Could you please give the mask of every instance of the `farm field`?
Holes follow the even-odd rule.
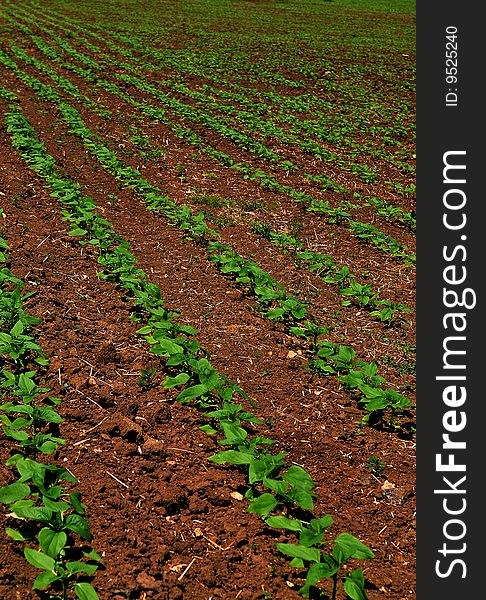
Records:
[[[144,1],[0,0],[0,421],[0,598],[163,599],[175,600],[297,598],[402,600],[415,597],[415,3],[410,0],[257,1],[239,0]]]

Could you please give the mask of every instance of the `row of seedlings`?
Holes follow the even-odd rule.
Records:
[[[328,201],[317,200],[310,194],[300,191],[289,185],[280,183],[275,177],[258,168],[253,167],[247,163],[237,161],[226,153],[218,151],[206,144],[200,136],[193,131],[176,124],[168,117],[166,111],[160,111],[159,119],[171,128],[175,126],[177,135],[192,143],[197,142],[198,149],[208,153],[223,164],[236,170],[245,178],[256,182],[266,188],[286,195],[304,205],[306,209],[312,212],[325,215],[330,222],[338,224],[345,224],[357,238],[373,244],[378,249],[402,260],[406,264],[411,266],[415,264],[415,255],[403,244],[370,224],[353,219],[348,211],[341,207],[331,208]],[[155,86],[148,83],[142,78],[125,73],[118,73],[114,70],[113,76],[124,84],[129,84],[143,92],[153,96],[162,102],[184,121],[202,125],[221,134],[235,144],[265,160],[268,160],[286,171],[297,169],[296,165],[267,149],[264,145],[250,137],[221,123],[220,120],[191,107],[162,92]],[[51,30],[34,23],[52,37],[67,52],[70,57],[88,66],[92,74],[94,69],[102,72],[106,70],[104,65],[77,51],[67,42],[58,36]],[[346,201],[346,209],[360,206]],[[389,218],[394,212],[390,207],[384,214]],[[316,176],[304,174],[305,179],[314,180]],[[97,82],[104,86],[98,74],[94,73]],[[118,87],[108,84],[112,91]],[[378,200],[378,204],[388,206],[382,201]],[[406,215],[400,219],[407,221]],[[347,196],[352,194],[346,189]],[[45,42],[40,42],[41,46],[45,46]],[[103,62],[109,61],[109,56]],[[28,22],[33,20],[26,18]]]
[[[375,362],[370,363],[356,359],[356,353],[352,348],[318,338],[327,333],[327,329],[321,325],[297,296],[290,295],[284,287],[255,263],[241,256],[230,246],[219,241],[217,232],[209,228],[202,213],[195,215],[187,205],[179,205],[142,177],[138,170],[128,166],[103,144],[100,138],[91,132],[76,109],[64,102],[54,89],[21,71],[16,64],[0,53],[0,60],[15,72],[22,81],[31,87],[42,97],[56,105],[68,125],[70,131],[80,137],[88,151],[94,155],[106,171],[120,181],[124,187],[133,190],[142,197],[148,209],[162,213],[171,223],[184,231],[191,239],[195,239],[206,248],[209,260],[213,262],[221,272],[229,275],[248,292],[256,297],[263,315],[275,322],[279,321],[286,325],[290,333],[308,341],[311,368],[324,375],[338,375],[341,382],[356,394],[358,402],[366,411],[362,422],[398,429],[402,428],[401,416],[412,406],[411,400],[393,389],[383,387],[385,380],[377,374],[378,368]],[[414,427],[413,423],[405,422],[407,428]]]
[[[321,100],[316,106],[316,96],[312,95],[285,97],[272,92],[240,87],[233,79],[229,81],[223,77],[201,69],[193,62],[182,64],[184,70],[217,84],[223,88],[205,84],[201,88],[205,93],[195,91],[180,83],[169,80],[159,81],[159,85],[163,84],[202,103],[207,108],[217,109],[234,116],[253,130],[258,131],[266,137],[271,135],[287,143],[296,143],[310,155],[331,160],[340,158],[308,137],[313,136],[318,140],[323,139],[343,147],[350,146],[351,157],[362,153],[390,162],[401,170],[413,172],[413,168],[407,162],[395,160],[389,153],[378,149],[373,145],[358,145],[350,138],[331,132],[325,118],[331,114],[329,109],[336,109],[335,104]],[[40,16],[71,37],[75,29],[77,40],[96,53],[100,53],[100,48],[81,35],[88,35],[131,61],[128,67],[128,72],[155,71],[161,67],[181,70],[181,64],[163,52],[140,44],[128,36],[111,31],[108,36],[106,31],[100,34],[63,15],[44,14],[36,7],[36,22]],[[317,123],[310,119],[303,121],[295,116],[295,112],[311,113],[318,109],[321,116]],[[286,125],[286,129],[269,120],[268,111],[270,106],[261,101],[265,99],[271,104],[273,116],[277,111],[279,121]],[[137,57],[125,47],[115,44],[110,38],[116,39],[139,52]],[[385,129],[379,132],[388,144],[397,145]],[[140,55],[150,56],[158,60],[158,65],[143,60]],[[223,100],[229,100],[231,104],[221,104],[214,101],[215,95]],[[370,124],[361,116],[353,122],[365,122],[367,132]],[[348,136],[351,123],[346,122],[345,126]],[[235,103],[243,105],[247,111],[235,107]],[[257,117],[259,112],[267,117],[263,119]],[[333,85],[326,78],[326,85]],[[379,130],[374,126],[374,131],[377,135]],[[32,15],[32,8],[27,13]],[[383,106],[378,111],[383,112]],[[62,22],[70,27],[63,26]]]
[[[254,432],[262,421],[233,400],[235,393],[249,400],[244,391],[215,369],[208,359],[208,353],[195,339],[196,330],[175,322],[177,314],[165,308],[158,286],[149,282],[144,271],[137,267],[136,260],[127,243],[114,232],[109,222],[95,212],[95,202],[81,193],[79,185],[63,178],[57,172],[54,160],[37,139],[35,131],[16,105],[11,105],[6,120],[13,144],[34,171],[44,179],[53,196],[63,205],[63,217],[71,223],[71,235],[98,248],[98,261],[103,268],[100,276],[115,283],[122,288],[135,307],[139,319],[146,321],[138,331],[148,343],[152,353],[164,359],[167,376],[163,384],[166,388],[183,387],[175,400],[191,405],[207,415],[208,423],[200,428],[209,435],[215,435],[223,449],[208,459],[215,463],[235,465],[246,473],[248,485],[246,497],[249,501],[248,511],[261,516],[269,526],[291,532],[298,537],[297,543],[277,543],[278,550],[291,558],[291,566],[304,571],[305,583],[299,593],[308,598],[314,586],[322,580],[329,580],[334,597],[340,584],[353,600],[364,600],[366,596],[364,574],[360,567],[349,572],[348,564],[351,559],[363,560],[373,558],[373,552],[357,538],[347,533],[338,534],[334,539],[327,538],[327,530],[333,522],[331,515],[317,517],[313,514],[315,497],[313,479],[302,467],[295,465],[288,466],[285,452],[271,453],[268,448],[275,442]],[[306,518],[299,517],[304,510]]]
[[[57,409],[62,400],[49,394],[50,390],[42,385],[43,371],[49,364],[49,360],[35,339],[34,330],[42,321],[25,311],[25,303],[34,293],[24,291],[25,283],[14,275],[9,268],[10,257],[6,240],[0,237],[0,396],[0,420],[4,434],[15,446],[5,465],[11,469],[15,481],[0,488],[0,503],[5,504],[10,518],[16,526],[6,528],[7,536],[24,545],[23,554],[27,562],[40,571],[32,585],[33,590],[50,589],[52,599],[67,600],[73,593],[79,600],[97,600],[98,596],[90,580],[100,566],[101,558],[91,545],[92,536],[84,504],[80,492],[73,489],[78,480],[69,470],[56,464],[53,460],[43,463],[43,457],[56,457],[65,440],[59,435],[59,426],[64,421]],[[4,90],[0,90],[2,97],[12,99]]]

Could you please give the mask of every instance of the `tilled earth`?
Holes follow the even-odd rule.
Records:
[[[174,394],[156,385],[144,392],[137,383],[141,369],[159,367],[135,333],[137,325],[130,322],[129,308],[111,284],[98,279],[95,253],[73,242],[54,202],[4,141],[1,180],[4,208],[3,230],[10,245],[12,271],[38,293],[29,301],[29,312],[44,319],[38,330],[40,343],[52,361],[45,380],[54,395],[64,397],[62,435],[70,442],[61,453],[63,463],[75,474],[89,510],[96,548],[103,554],[105,567],[95,579],[102,598],[146,598],[263,597],[265,591],[281,598],[296,596],[297,577],[273,548],[278,535],[264,528],[260,519],[247,513],[245,505],[234,492],[245,491],[245,479],[234,469],[218,467],[204,461],[218,446],[197,427],[203,422],[197,412],[174,402]],[[270,428],[265,432],[297,463],[306,467],[316,482],[318,497],[316,514],[332,514],[336,532],[347,530],[367,542],[377,557],[364,566],[370,597],[403,598],[413,594],[415,542],[414,516],[414,443],[394,434],[367,429],[356,432],[361,413],[333,379],[323,380],[307,372],[302,361],[292,340],[255,314],[250,300],[188,248],[177,233],[158,229],[158,252],[141,254],[141,263],[161,288],[169,306],[178,309],[186,322],[202,329],[201,341],[211,350],[213,365],[237,381],[257,403]],[[0,590],[2,597],[28,598],[32,573],[14,545],[4,538]],[[116,228],[130,227],[133,248],[144,248],[151,231],[119,210]],[[372,476],[367,464],[372,454],[386,461],[385,475],[395,486],[396,494],[388,495],[381,490],[385,479]],[[2,454],[5,459],[12,448],[2,439]],[[9,472],[2,470],[2,484],[9,483]],[[10,521],[2,514],[3,526]]]
[[[2,236],[9,242],[10,268],[35,294],[28,302],[28,313],[43,318],[35,333],[50,362],[44,375],[51,394],[63,398],[61,434],[68,442],[55,458],[78,478],[76,486],[87,505],[94,546],[104,561],[94,580],[100,599],[217,599],[296,598],[304,579],[275,548],[275,541],[292,541],[292,537],[266,527],[260,517],[247,512],[245,476],[236,468],[217,466],[205,460],[221,447],[198,428],[206,422],[196,410],[175,402],[176,391],[162,388],[163,366],[140,337],[122,291],[98,277],[97,251],[74,240],[56,202],[12,147],[3,119],[0,128],[0,204],[3,209]],[[289,462],[305,467],[316,483],[315,516],[332,515],[331,537],[347,530],[372,548],[376,558],[362,562],[370,600],[403,600],[415,596],[415,437],[358,425],[363,413],[335,378],[318,376],[306,369],[305,348],[281,326],[264,319],[255,309],[255,302],[209,262],[205,250],[142,206],[139,198],[107,175],[62,124],[49,104],[40,100],[8,71],[3,84],[22,98],[21,107],[65,175],[96,200],[100,212],[127,241],[150,281],[158,285],[167,307],[180,312],[179,320],[199,330],[198,340],[210,353],[213,366],[239,384],[259,407],[252,410],[264,421],[260,433],[275,440],[276,449],[287,453]],[[298,220],[303,239],[315,239],[315,250],[331,253],[336,261],[369,271],[368,276],[385,296],[415,309],[413,269],[355,239],[343,227],[330,234],[330,226],[297,208],[289,199],[246,181],[243,191],[239,178],[205,157],[194,157],[193,149],[160,126],[156,131],[170,149],[161,166],[148,163],[143,176],[162,185],[173,198],[190,204],[205,192],[224,197],[240,194],[260,208],[232,211],[226,207],[207,207],[207,215],[220,227],[221,237],[258,263],[290,289],[300,289],[320,322],[328,324],[333,340],[355,347],[361,359],[376,360],[387,382],[413,399],[414,377],[404,348],[414,346],[414,316],[407,314],[407,321],[389,329],[355,307],[342,308],[338,290],[300,268],[248,228],[254,214],[287,229]],[[0,599],[43,597],[30,589],[36,571],[23,559],[21,546],[3,532],[14,523],[4,510],[0,514]],[[123,130],[116,121],[106,123],[90,114],[90,126],[123,140]],[[397,236],[413,250],[413,236],[382,222],[379,227]],[[153,385],[146,390],[140,384],[141,370],[157,369]],[[123,114],[128,108],[112,96],[102,99],[112,111]],[[15,448],[4,438],[0,438],[0,461],[2,465]],[[384,472],[372,473],[368,464],[372,455],[385,462]],[[13,481],[10,470],[0,467],[0,487]],[[126,143],[126,162],[138,166]],[[8,112],[7,102],[0,101],[1,114]],[[202,173],[221,174],[219,178],[205,178]],[[183,179],[176,166],[186,164]]]

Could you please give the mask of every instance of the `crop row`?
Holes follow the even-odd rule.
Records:
[[[370,315],[390,325],[397,322],[399,318],[404,318],[399,314],[403,312],[411,313],[411,309],[400,303],[395,303],[388,299],[380,299],[379,294],[370,283],[361,283],[357,280],[357,276],[346,266],[341,267],[334,262],[331,256],[310,250],[302,250],[302,242],[296,238],[284,232],[280,233],[273,231],[268,224],[255,221],[251,227],[255,232],[270,241],[284,252],[292,252],[296,263],[305,265],[308,271],[317,272],[325,283],[337,284],[339,291],[346,298],[341,302],[344,307],[352,304],[370,311]]]
[[[254,434],[254,430],[262,421],[233,401],[234,393],[247,397],[239,387],[217,372],[208,360],[208,352],[201,348],[195,337],[196,331],[175,321],[177,314],[166,309],[158,287],[148,281],[125,241],[113,231],[111,224],[97,213],[94,201],[81,193],[78,185],[60,176],[53,159],[38,140],[34,130],[16,105],[10,105],[6,120],[13,144],[30,166],[45,182],[52,194],[63,206],[63,217],[71,223],[71,235],[82,243],[98,247],[98,261],[102,268],[100,276],[117,284],[133,304],[134,314],[142,325],[137,332],[145,338],[153,354],[163,359],[167,376],[163,384],[167,388],[184,387],[177,397],[178,402],[190,403],[206,414],[210,422],[201,428],[208,434],[219,437],[218,443],[224,448],[209,459],[217,464],[232,464],[244,469],[249,485],[246,497],[250,502],[248,510],[261,516],[269,526],[297,533],[299,543],[281,543],[276,546],[282,553],[292,558],[291,566],[306,570],[306,583],[300,591],[307,598],[313,586],[322,579],[330,579],[334,596],[340,580],[346,592],[354,600],[366,598],[363,572],[359,568],[349,572],[344,565],[351,559],[373,558],[373,554],[363,543],[350,534],[342,533],[332,540],[326,539],[326,531],[333,521],[329,514],[317,519],[313,515],[314,501],[313,482],[309,474],[297,465],[287,466],[284,453],[271,454],[267,449],[274,441]],[[302,508],[311,518],[305,520],[296,517],[294,507]],[[329,543],[333,547],[328,554]]]
[[[325,215],[330,222],[340,224],[345,223],[357,238],[371,243],[381,250],[405,261],[406,264],[414,264],[415,256],[407,251],[407,248],[390,236],[385,234],[372,225],[352,219],[349,212],[340,208],[332,209],[327,202],[315,200],[312,196],[296,190],[290,186],[281,184],[271,176],[259,169],[255,169],[246,163],[236,161],[226,153],[216,150],[211,146],[207,146],[200,136],[193,131],[179,126],[172,122],[167,116],[166,112],[143,102],[138,102],[115,85],[103,80],[90,69],[83,69],[77,68],[71,63],[64,64],[92,83],[98,84],[108,91],[117,95],[136,107],[153,119],[163,122],[171,128],[177,135],[218,161],[222,164],[236,170],[243,178],[252,180],[265,187],[286,194],[299,203],[304,203],[308,211]],[[43,65],[13,45],[13,50],[17,57],[41,69]],[[73,93],[72,84],[61,84],[69,93]],[[45,43],[35,40],[40,49],[45,51]],[[380,205],[380,209],[386,214],[386,206]],[[60,78],[55,76],[56,83],[60,83]]]
[[[311,356],[310,363],[313,369],[323,374],[337,374],[348,387],[358,393],[358,400],[368,412],[372,411],[374,420],[382,421],[388,412],[387,424],[399,427],[395,418],[411,405],[410,400],[392,389],[383,388],[384,379],[378,376],[376,364],[357,360],[355,351],[350,348],[317,338],[328,330],[317,324],[316,320],[299,299],[288,294],[284,287],[254,263],[243,258],[229,246],[221,243],[216,232],[208,227],[202,214],[194,215],[187,205],[178,205],[140,175],[139,171],[125,164],[94,135],[82,120],[77,110],[65,103],[53,89],[18,69],[15,64],[0,55],[5,64],[14,70],[21,80],[32,87],[40,96],[57,105],[71,132],[75,133],[108,173],[114,176],[126,187],[133,190],[141,196],[148,208],[164,214],[171,222],[204,245],[208,252],[208,258],[224,273],[231,275],[237,283],[255,296],[264,315],[271,320],[283,322],[291,333],[297,333],[304,339],[313,340],[309,350]],[[292,329],[303,322],[307,323],[304,333]],[[352,377],[347,377],[343,371],[352,371]]]
[[[13,275],[7,265],[10,261],[7,242],[0,237],[0,362],[2,369],[0,380],[0,394],[3,401],[0,407],[0,420],[4,435],[18,445],[7,461],[7,466],[16,471],[16,481],[0,488],[0,502],[8,507],[9,516],[18,523],[17,528],[7,528],[6,532],[12,539],[25,545],[23,555],[30,565],[41,570],[33,582],[33,590],[52,589],[52,598],[67,599],[71,589],[80,600],[97,600],[98,596],[93,586],[84,578],[93,576],[99,566],[101,558],[91,546],[92,536],[80,492],[70,490],[77,480],[70,471],[55,464],[40,462],[42,455],[53,456],[66,441],[55,431],[64,420],[56,410],[63,400],[48,394],[50,390],[42,385],[42,372],[38,369],[48,367],[49,361],[36,340],[33,329],[42,322],[24,310],[25,303],[33,294],[24,292],[25,283]],[[10,96],[2,91],[3,98]]]
[[[410,312],[404,305],[378,298],[378,292],[373,290],[371,284],[358,282],[355,276],[348,267],[339,267],[335,264],[330,256],[308,250],[297,252],[296,257],[296,262],[305,264],[309,271],[318,271],[324,281],[339,284],[340,293],[348,298],[342,304],[346,306],[354,302],[357,306],[371,310],[371,315],[390,324],[394,321],[399,312],[403,311]],[[31,57],[15,45],[12,45],[12,50],[17,57],[34,66],[48,75],[58,86],[81,102],[88,108],[106,119],[112,114],[97,102],[92,101],[84,95],[69,81],[57,75],[50,67]],[[280,234],[271,231],[268,225],[263,226],[259,223],[255,223],[252,230],[266,238],[277,246],[285,249],[292,248],[301,248],[302,242],[286,234]],[[347,215],[342,211],[328,209],[328,221],[333,222]],[[140,151],[145,152],[151,149],[150,140],[147,136],[142,139],[142,145],[138,147]],[[360,234],[364,235],[366,231],[371,235],[379,235],[375,229],[363,228]],[[315,202],[308,210],[317,212],[318,206]],[[381,210],[386,211],[386,207],[380,206]],[[152,147],[153,153],[157,150]]]
[[[238,95],[238,100],[246,105],[246,110],[239,110],[234,105],[220,104],[214,101],[215,88],[209,88],[206,93],[194,90],[183,84],[166,79],[157,81],[157,87],[165,87],[194,101],[196,105],[215,113],[218,123],[234,124],[235,120],[245,126],[253,133],[257,133],[266,138],[274,138],[285,144],[295,144],[312,156],[337,164],[345,170],[349,170],[368,183],[376,180],[376,175],[366,167],[349,161],[308,139],[308,134],[305,140],[277,126],[271,121],[262,119],[257,116],[258,108],[254,106],[254,102],[242,94]],[[75,41],[80,42],[102,60],[105,65],[110,65],[136,75],[144,77],[147,71],[153,70],[156,66],[142,61],[113,43],[109,44],[111,50],[120,53],[126,58],[130,59],[133,63],[124,63],[114,55],[102,52],[99,46],[92,43],[87,39],[78,35]],[[266,158],[288,170],[299,168],[287,160],[283,160],[277,153],[269,151],[264,145],[256,142],[246,134],[226,127],[227,134],[231,136],[232,141],[239,142],[244,149],[253,149],[261,158]],[[66,35],[71,36],[73,31],[52,18],[47,17],[54,25]],[[91,62],[91,66],[98,69],[103,68],[97,60]],[[53,36],[54,32],[44,27],[40,27],[45,33]],[[76,31],[88,32],[77,25]],[[234,102],[236,95],[231,95],[229,99]],[[311,133],[307,127],[306,134]],[[39,21],[34,22],[39,27]],[[99,37],[106,43],[106,39]],[[210,122],[214,127],[214,120]]]
[[[214,100],[215,96],[230,101],[232,105],[224,105],[223,110],[233,111],[234,103],[240,104],[244,109],[237,112],[243,115],[249,110],[253,117],[257,113],[267,114],[271,106],[272,117],[289,128],[292,133],[309,139],[310,135],[322,140],[336,144],[340,147],[350,146],[352,150],[351,156],[365,152],[369,155],[395,164],[399,168],[407,171],[411,168],[408,163],[394,160],[389,152],[380,151],[372,144],[364,142],[364,146],[356,144],[350,134],[357,133],[358,123],[371,138],[378,136],[384,143],[396,145],[397,141],[390,134],[389,129],[377,127],[370,118],[370,114],[362,108],[354,110],[350,119],[349,109],[356,105],[356,88],[346,97],[346,87],[341,86],[340,92],[348,101],[346,117],[342,116],[337,121],[335,112],[339,108],[332,102],[319,100],[315,94],[309,94],[289,97],[247,87],[242,87],[235,83],[235,76],[228,80],[220,70],[208,69],[206,65],[200,66],[200,58],[187,51],[191,60],[181,60],[180,56],[172,57],[166,52],[151,48],[137,41],[128,34],[118,34],[112,31],[107,32],[94,24],[88,29],[85,23],[81,24],[60,14],[54,16],[37,10],[36,17],[40,16],[54,24],[68,35],[72,35],[72,29],[76,30],[76,37],[86,45],[96,51],[95,47],[85,38],[79,38],[79,34],[88,35],[107,46],[111,51],[131,60],[131,71],[138,65],[150,70],[155,71],[161,68],[190,73],[216,84],[199,86]],[[325,78],[320,78],[319,86],[335,92],[337,86],[332,64],[329,63]],[[165,80],[163,85],[172,85],[183,93],[193,93],[208,105],[208,95],[192,91],[184,85]],[[301,120],[294,115],[293,111],[310,113],[319,110],[317,122],[311,119]],[[369,112],[382,115],[386,111],[386,107],[374,105]],[[275,131],[275,126],[270,122],[262,121],[263,131]],[[128,49],[114,43],[110,38],[117,39],[137,52],[136,56]],[[149,56],[157,60],[157,64],[146,63],[139,55]],[[258,73],[259,81],[266,77],[260,66]],[[397,130],[399,120],[394,115],[391,120]],[[403,130],[402,134],[407,137],[415,132]],[[262,102],[262,97],[272,103],[268,106]],[[334,126],[329,126],[330,116],[335,122]],[[312,152],[315,146],[314,141],[308,149]],[[71,29],[64,28],[61,22],[68,24]],[[346,75],[351,74],[349,66]],[[396,88],[398,82],[392,81]],[[362,77],[361,82],[362,88],[364,82]],[[246,72],[249,65],[245,65]]]
[[[152,95],[169,107],[171,111],[181,119],[217,132],[224,138],[255,155],[286,171],[300,169],[290,161],[282,159],[280,155],[270,150],[262,142],[255,141],[252,137],[224,124],[220,115],[213,117],[184,103],[161,91],[155,86],[146,82],[144,78],[132,75],[136,70],[119,62],[114,77],[124,83],[131,84],[144,93]],[[315,202],[312,196],[299,191],[290,186],[280,184],[273,176],[243,164],[230,165],[242,172],[244,177],[256,179],[267,188],[287,194],[295,200],[316,205],[321,212],[325,212],[323,202]],[[104,59],[101,63],[76,50],[53,31],[26,17],[27,21],[39,27],[50,36],[73,58],[85,64],[92,71],[104,71],[106,66],[118,63],[111,56],[100,52],[98,47],[90,45],[98,50],[98,58]],[[414,226],[414,216],[405,212],[402,217],[401,209],[389,207],[383,200],[373,199],[373,202],[368,202],[368,206],[379,205],[379,214]],[[309,181],[315,181],[326,188],[353,197],[357,200],[367,200],[355,191],[353,194],[342,185],[321,176],[303,174],[302,176]],[[392,238],[386,242],[377,243],[378,247],[399,255],[403,249]],[[52,58],[54,56],[52,48],[37,38],[36,42],[40,49]],[[342,214],[341,222],[347,223],[351,216],[338,206],[337,210]],[[361,236],[361,229],[357,227],[353,230],[363,239],[375,239],[377,235]],[[328,161],[334,162],[338,157],[328,152],[324,157]],[[164,123],[170,126],[166,112],[162,111],[164,115]],[[348,202],[347,209],[360,207]],[[226,162],[235,163],[234,159],[227,156]],[[129,73],[117,73],[124,67]],[[189,129],[189,138],[195,133]],[[22,26],[26,33],[31,30]],[[352,221],[350,227],[353,232]],[[67,69],[69,65],[63,64]]]

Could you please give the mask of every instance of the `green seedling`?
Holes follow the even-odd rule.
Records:
[[[355,368],[350,368],[346,374],[339,376],[339,380],[343,383],[350,389],[354,389],[361,385],[361,386],[366,385],[373,387],[379,387],[385,382],[384,378],[378,375],[378,365],[374,362],[367,363],[359,361],[352,366]]]
[[[140,373],[142,373],[140,377],[137,381],[138,385],[145,391],[153,387],[154,383],[154,379],[157,371],[156,368],[149,368],[147,369],[141,369]]]
[[[385,380],[377,374],[378,368],[375,362],[369,363],[356,359],[356,354],[354,350],[344,345],[338,345],[325,341],[319,341],[318,346],[317,357],[309,363],[311,368],[327,375],[338,375],[339,380],[350,389],[358,390],[361,394],[358,401],[367,412],[362,419],[363,424],[375,425],[383,424],[392,429],[400,429],[401,426],[397,419],[404,411],[412,406],[411,400],[394,390],[382,388]]]
[[[301,320],[306,316],[307,312],[305,303],[295,298],[290,297],[280,301],[279,306],[264,313],[266,317],[273,321],[286,321],[290,323]]]
[[[312,272],[318,272],[319,275],[330,270],[334,270],[335,267],[333,259],[329,256],[324,254],[310,251],[305,251],[297,253],[297,260],[304,263],[307,263],[307,269]]]
[[[5,435],[17,441],[24,450],[35,457],[40,453],[51,454],[55,452],[60,444],[64,444],[65,440],[46,430],[52,425],[56,426],[64,421],[61,417],[53,408],[62,402],[59,398],[49,396],[43,399],[44,406],[34,402],[50,390],[46,388],[39,388],[34,381],[35,371],[24,372],[19,375],[10,372],[4,369],[3,373],[4,379],[0,386],[7,389],[15,397],[19,400],[15,402],[7,402],[0,406],[0,419]]]
[[[328,374],[338,373],[344,371],[352,369],[355,363],[356,352],[350,347],[342,345],[337,345],[328,341],[318,341],[317,359],[312,362],[312,367]]]
[[[400,303],[394,303],[389,300],[379,300],[374,302],[376,309],[371,312],[371,316],[379,318],[383,322],[390,326],[399,318],[402,320],[406,320],[398,314],[401,312],[411,313],[414,311]]]
[[[304,325],[292,327],[289,328],[289,332],[296,336],[304,339],[311,342],[310,348],[309,349],[311,353],[317,352],[319,337],[328,333],[328,329],[325,327],[314,323],[308,320]]]
[[[23,310],[22,306],[28,298],[32,297],[36,292],[31,292],[22,294],[23,283],[20,284],[15,281],[12,282],[17,283],[16,287],[11,291],[3,290],[0,296],[0,327],[3,331],[11,329],[19,320],[23,325],[25,330],[40,323],[41,319],[32,316],[28,314]],[[0,275],[0,284],[6,283],[5,279]]]
[[[335,224],[340,225],[344,223],[349,221],[351,217],[350,213],[346,211],[341,208],[336,208],[334,209],[329,209],[327,212],[327,222],[330,224]]]
[[[372,474],[378,477],[384,477],[384,470],[386,465],[384,459],[379,459],[373,455],[369,458],[368,467]]]
[[[377,388],[365,384],[357,386],[364,395],[360,400],[367,413],[362,419],[362,423],[376,425],[383,424],[392,430],[397,430],[402,427],[398,418],[408,409],[412,408],[412,403],[410,399],[395,391],[396,390]]]
[[[349,306],[355,302],[361,307],[366,307],[374,304],[375,300],[378,296],[378,292],[372,290],[372,284],[361,284],[353,279],[349,285],[349,287],[340,289],[341,294],[350,298],[342,301],[342,306]]]
[[[298,544],[286,543],[276,543],[277,548],[284,554],[292,558],[291,566],[301,569],[307,568],[305,585],[298,591],[302,596],[309,598],[313,590],[318,582],[329,579],[331,583],[331,595],[324,597],[336,600],[340,583],[345,593],[353,600],[366,600],[365,582],[362,570],[358,568],[352,571],[348,571],[348,562],[353,559],[362,560],[374,558],[373,552],[359,540],[350,534],[342,533],[332,540],[325,539],[326,530],[334,522],[330,514],[318,519],[311,519],[309,523],[283,516],[271,516],[265,519],[266,523],[272,527],[286,529],[299,535]],[[323,550],[331,544],[333,545],[331,554],[325,554]],[[323,598],[323,592],[318,596]]]
[[[37,540],[39,551],[29,546],[24,548],[24,556],[31,565],[41,570],[32,586],[34,590],[51,589],[51,598],[67,600],[71,588],[79,599],[96,600],[98,596],[91,584],[78,581],[79,577],[92,576],[98,568],[101,559],[93,549],[85,545],[80,548],[76,546],[76,537],[80,538],[84,544],[91,542],[92,537],[88,523],[85,517],[86,507],[82,502],[80,492],[68,493],[63,486],[63,482],[73,483],[77,480],[65,469],[51,465],[47,465],[16,455],[9,460],[9,464],[15,465],[20,477],[14,484],[0,488],[0,502],[7,504],[12,517],[20,520],[20,529],[7,528],[7,534],[16,541],[33,543]]]
[[[345,285],[354,280],[355,276],[347,266],[342,267],[342,268],[334,270],[327,275],[322,277],[323,281],[327,283],[337,283],[341,287]]]
[[[251,226],[253,232],[270,241],[278,247],[280,247],[285,254],[290,249],[300,248],[303,244],[299,240],[285,232],[279,233],[273,231],[268,223],[263,223],[256,221],[254,221]]]
[[[49,361],[39,345],[35,341],[33,337],[24,333],[25,329],[24,323],[19,319],[8,333],[0,332],[0,354],[7,355],[13,363],[16,369],[20,371],[25,363],[28,361],[30,357],[35,356],[34,361],[41,365],[47,365]]]
[[[255,233],[266,239],[270,240],[271,238],[272,231],[270,225],[267,223],[262,223],[258,221],[254,221],[251,226],[251,230]]]
[[[369,169],[366,165],[353,165],[350,170],[361,178],[364,182],[369,184],[377,182],[377,174]]]
[[[206,416],[213,419],[217,419],[222,423],[233,423],[238,425],[244,422],[256,424],[262,424],[261,420],[251,413],[243,409],[242,405],[229,402],[224,402],[222,408],[214,411],[207,412]]]
[[[41,406],[23,405],[11,403],[6,403],[0,406],[0,411],[4,413],[12,414],[16,417],[13,419],[5,414],[0,414],[0,419],[4,433],[9,437],[19,442],[20,447],[24,449],[26,453],[35,457],[40,453],[48,454],[52,454],[58,449],[59,445],[64,444],[65,440],[49,432],[44,431],[46,424],[60,424],[63,420],[59,414],[49,406]]]
[[[258,437],[252,439],[250,443],[247,442],[247,436],[241,432],[241,428],[232,427],[229,431],[233,437],[227,439],[223,442],[237,446],[235,450],[221,451],[208,459],[217,464],[245,465],[248,472],[248,481],[251,486],[246,497],[251,500],[248,510],[265,517],[280,504],[284,506],[289,510],[292,506],[296,505],[305,510],[313,510],[315,495],[312,491],[314,484],[309,474],[299,466],[293,465],[285,470],[285,452],[275,455],[259,450],[258,446],[272,444],[271,440]],[[272,492],[257,493],[256,484],[261,484]],[[228,432],[227,427],[222,428]]]

